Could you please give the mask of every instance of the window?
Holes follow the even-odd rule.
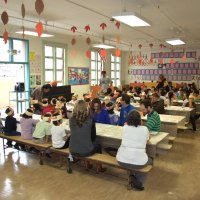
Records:
[[[113,83],[114,86],[119,86],[121,83],[120,75],[121,65],[121,58],[119,57],[113,56],[111,53],[111,79]]]
[[[60,85],[64,85],[65,83],[65,56],[66,48],[61,45],[54,44],[50,44],[46,43],[48,44],[44,44],[44,82],[47,83],[51,82],[51,81],[55,80],[58,82],[58,86]]]
[[[98,52],[96,51],[91,51],[91,85],[98,85],[100,80],[101,74],[102,69],[103,71],[103,62],[100,57]]]

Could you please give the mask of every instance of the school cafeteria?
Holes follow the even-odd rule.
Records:
[[[200,33],[199,0],[88,0],[0,0],[0,97],[0,199],[5,200],[123,200],[200,200],[199,180],[200,152]]]

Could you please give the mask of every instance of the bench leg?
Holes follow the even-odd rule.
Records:
[[[40,159],[39,164],[42,165],[44,164],[43,159],[44,161],[44,151],[40,151],[40,152],[39,156],[40,154]]]
[[[72,173],[71,162],[69,157],[67,157],[67,173],[71,174]]]
[[[3,151],[5,157],[5,142],[3,137]]]

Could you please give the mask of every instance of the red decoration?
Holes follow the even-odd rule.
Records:
[[[170,60],[170,64],[174,64],[174,58],[171,58]]]
[[[102,29],[103,31],[107,26],[105,23],[101,23],[100,26]]]
[[[102,57],[106,57],[107,55],[107,51],[105,49],[101,49],[100,53]]]
[[[91,40],[88,36],[88,38],[86,38],[86,42],[89,46],[91,44]]]
[[[159,45],[161,49],[165,46],[162,44]]]
[[[161,57],[159,60],[159,64],[163,64],[163,59]]]
[[[72,28],[71,26],[71,30],[74,34],[77,30],[77,27],[73,26]]]
[[[76,44],[76,39],[74,37],[71,41],[71,44],[74,45]]]
[[[40,22],[39,21],[36,25],[36,32],[38,33],[38,37],[42,37],[41,36],[43,32],[43,24]]]
[[[120,49],[117,48],[115,52],[116,57],[120,57],[121,53]]]
[[[72,49],[71,54],[74,59],[76,56],[76,50],[74,49]]]
[[[88,25],[84,27],[84,28],[86,32],[90,31],[90,26]]]
[[[91,57],[91,52],[92,51],[88,50],[86,52],[86,57],[89,58]]]
[[[142,58],[140,56],[138,59],[138,64],[141,65],[142,63]]]
[[[43,0],[36,0],[35,3],[35,9],[39,16],[43,11],[44,9],[44,5]]]
[[[22,2],[21,8],[21,12],[23,19],[25,16],[25,6]]]
[[[8,22],[8,15],[6,11],[4,11],[1,15],[1,19],[4,25],[6,25]]]
[[[120,22],[117,21],[115,24],[115,25],[119,30],[120,26]]]
[[[150,64],[153,64],[154,62],[153,58],[151,56],[150,60]]]
[[[8,33],[5,29],[5,31],[3,35],[3,39],[5,43],[6,44],[7,44],[8,38]]]

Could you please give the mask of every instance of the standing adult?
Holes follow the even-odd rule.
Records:
[[[157,86],[156,85],[157,90],[162,89],[160,88],[164,88],[164,86],[166,79],[162,73],[160,76],[159,74],[159,80]]]
[[[31,95],[31,104],[33,105],[35,112],[35,113],[40,114],[41,114],[42,110],[41,106],[42,104],[42,99],[44,98],[44,94],[49,92],[51,89],[52,88],[50,84],[44,84],[43,86],[39,87],[36,88]]]
[[[111,79],[107,76],[106,75],[106,71],[103,71],[101,72],[100,85],[103,92],[106,92],[109,87],[111,83]]]

